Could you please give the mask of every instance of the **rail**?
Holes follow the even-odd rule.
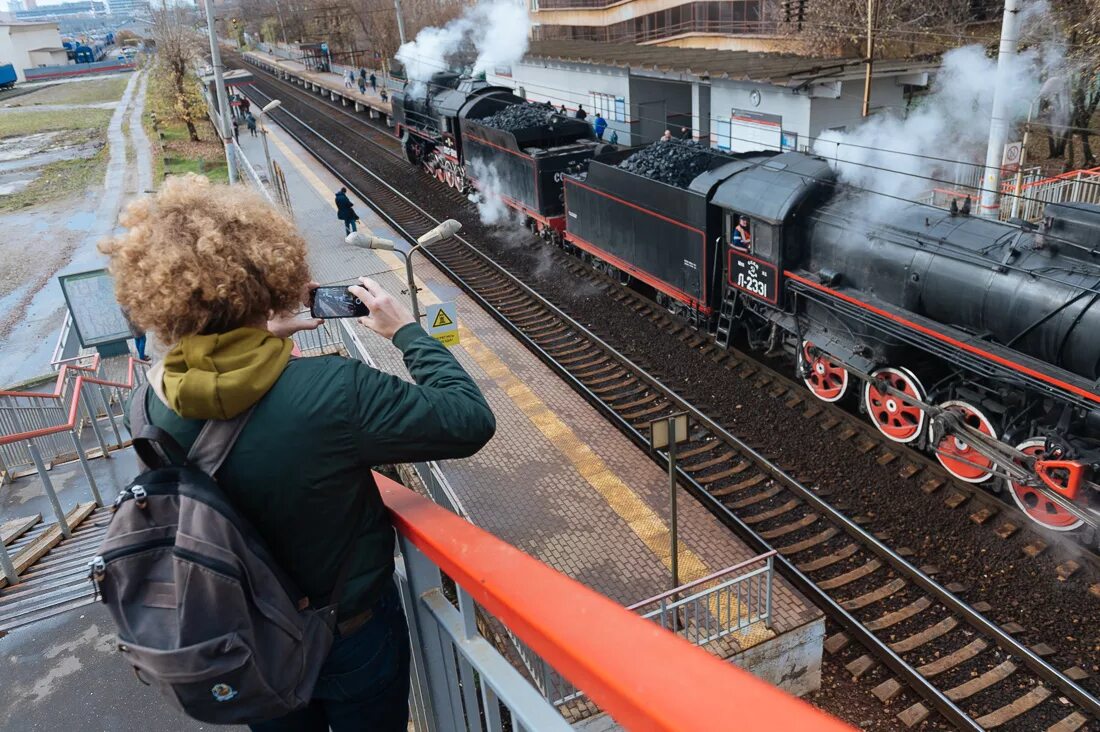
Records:
[[[571,729],[556,709],[478,631],[479,612],[504,626],[625,728],[659,730],[712,729],[716,720],[737,720],[739,730],[808,729],[827,731],[849,729],[846,725],[737,668],[710,655],[525,554],[393,481],[375,476],[399,536],[398,579],[412,637],[413,657],[413,719],[418,732],[489,729],[562,730]],[[444,575],[455,583],[455,592],[449,594]]]

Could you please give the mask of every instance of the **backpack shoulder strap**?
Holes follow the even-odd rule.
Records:
[[[256,404],[230,420],[207,420],[187,455],[188,462],[213,477],[226,459],[254,411]]]
[[[150,387],[149,382],[144,382],[132,392],[129,416],[130,430],[131,436],[137,436],[150,424],[146,400]]]

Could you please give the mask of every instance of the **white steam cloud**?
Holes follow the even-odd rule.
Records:
[[[405,67],[411,94],[420,94],[433,73],[448,70],[458,55],[476,52],[476,57],[469,71],[474,74],[519,62],[527,51],[530,22],[527,5],[513,0],[483,0],[441,28],[431,27],[422,29],[413,41],[402,44],[395,56]]]
[[[503,197],[506,189],[494,165],[484,163],[480,158],[468,162],[472,176],[478,183],[478,188],[470,195],[470,199],[477,207],[481,223],[492,226],[522,226],[519,214],[505,204]]]
[[[936,187],[945,187],[943,182],[975,185],[979,182],[988,139],[994,89],[998,76],[998,59],[987,56],[983,47],[976,45],[958,48],[945,53],[931,92],[903,117],[891,114],[877,115],[848,132],[825,131],[814,144],[814,152],[833,161],[841,180],[862,188],[909,201]],[[1024,6],[1021,28],[1034,44],[1029,49],[1017,54],[1004,72],[1004,82],[1011,95],[1008,113],[1010,130],[1026,119],[1033,102],[1037,112],[1042,97],[1051,124],[1067,124],[1068,108],[1065,99],[1066,57],[1064,43],[1052,36],[1053,23],[1036,22],[1050,11],[1046,0],[1036,0]],[[892,208],[892,201],[877,196],[872,209]]]

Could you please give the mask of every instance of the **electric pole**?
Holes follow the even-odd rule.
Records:
[[[874,36],[875,0],[868,0],[867,9],[867,32],[865,85],[862,109],[862,116],[866,118],[869,114],[870,108],[871,83],[873,70]]]
[[[220,132],[224,142],[228,173],[229,183],[233,184],[238,181],[236,159],[233,150],[233,142],[228,97],[224,80],[223,69],[216,33],[212,0],[205,0],[204,5],[207,19],[211,53],[211,61],[214,71],[219,117],[221,124]]]
[[[999,211],[999,192],[1001,181],[1001,165],[1008,128],[1007,111],[1011,95],[1009,84],[1009,67],[1017,53],[1019,9],[1019,0],[1006,0],[1000,42],[989,137],[984,171],[981,185],[979,213],[984,217],[997,218]]]
[[[403,46],[406,41],[401,5],[401,0],[394,0],[400,42]]]

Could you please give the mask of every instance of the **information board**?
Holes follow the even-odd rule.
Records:
[[[62,275],[58,278],[70,312],[77,335],[82,347],[92,347],[126,340],[132,336],[129,324],[116,300],[112,278],[106,270],[101,269],[79,273]]]
[[[731,111],[731,130],[730,149],[735,152],[748,152],[764,150],[780,151],[782,147],[782,116],[737,109]]]

